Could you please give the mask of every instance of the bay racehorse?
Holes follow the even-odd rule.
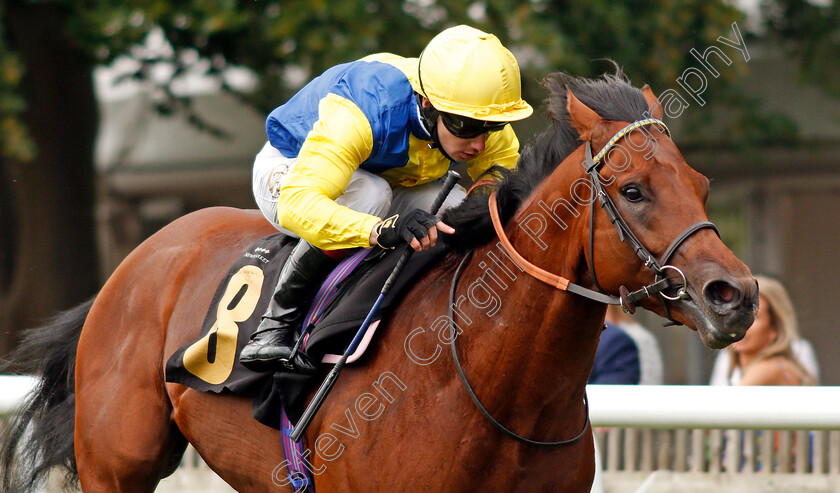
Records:
[[[649,88],[632,88],[620,73],[591,80],[556,74],[547,77],[549,127],[523,150],[518,171],[505,175],[498,186],[478,186],[461,207],[449,211],[444,219],[457,229],[445,259],[422,275],[388,317],[361,364],[349,365],[306,432],[308,462],[318,491],[392,492],[397,491],[588,491],[594,472],[592,433],[588,430],[585,390],[605,316],[605,303],[623,299],[629,311],[638,305],[696,330],[706,345],[718,349],[742,338],[757,309],[757,285],[748,268],[721,242],[704,209],[710,182],[686,163],[661,121],[661,107]],[[258,212],[215,207],[187,215],[160,230],[128,255],[92,301],[58,317],[51,325],[31,331],[17,357],[44,378],[5,443],[4,488],[21,492],[51,466],[64,464],[86,493],[148,492],[177,465],[188,441],[197,449],[209,466],[234,488],[242,492],[291,491],[282,466],[281,432],[253,420],[250,397],[204,393],[164,380],[164,364],[173,351],[195,339],[214,291],[235,258],[254,241],[275,231]],[[527,442],[566,442],[557,447]],[[471,386],[472,398],[458,371]]]

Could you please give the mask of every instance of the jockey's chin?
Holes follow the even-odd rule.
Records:
[[[485,149],[487,134],[481,134],[475,137],[467,139],[454,136],[439,119],[437,127],[439,142],[445,153],[456,161],[461,162],[472,159]]]

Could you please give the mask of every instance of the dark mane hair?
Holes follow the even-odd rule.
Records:
[[[632,122],[646,117],[649,108],[640,90],[632,86],[620,68],[616,67],[616,74],[605,74],[595,79],[579,78],[559,72],[548,75],[541,83],[550,91],[545,106],[550,125],[530,143],[522,148],[516,171],[510,171],[497,166],[488,171],[503,177],[496,191],[502,221],[506,222],[541,182],[549,176],[560,162],[582,144],[576,131],[571,124],[567,109],[567,88],[571,89],[576,97],[606,120]],[[487,243],[495,236],[490,218],[487,200],[494,187],[484,186],[475,189],[461,205],[444,213],[443,220],[456,229],[457,233],[443,236],[447,245],[462,252]]]

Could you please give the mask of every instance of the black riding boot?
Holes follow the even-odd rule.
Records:
[[[303,352],[298,351],[292,361],[289,360],[304,318],[321,283],[337,264],[338,262],[304,240],[300,240],[293,250],[280,273],[276,290],[258,328],[240,354],[239,360],[245,367],[257,371],[276,371],[311,374],[316,372],[316,368]]]

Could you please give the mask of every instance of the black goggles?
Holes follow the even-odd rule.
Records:
[[[456,137],[464,139],[470,139],[489,132],[499,131],[506,126],[509,122],[494,122],[479,120],[444,112],[440,112],[441,119],[445,127],[450,133]]]

